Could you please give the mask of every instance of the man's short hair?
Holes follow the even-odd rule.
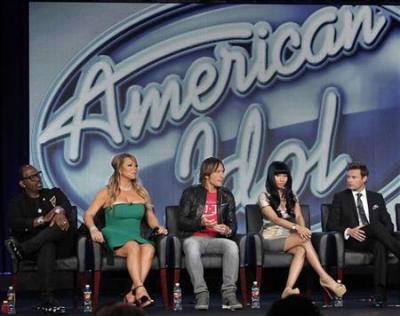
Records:
[[[360,162],[351,162],[348,166],[347,171],[352,170],[360,170],[361,176],[363,177],[368,176],[369,172],[367,166],[364,164]]]

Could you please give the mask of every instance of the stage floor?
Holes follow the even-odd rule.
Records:
[[[388,298],[387,306],[381,309],[371,308],[368,304],[367,300],[368,294],[360,292],[354,293],[349,293],[344,300],[344,307],[340,308],[326,307],[322,307],[322,297],[314,295],[314,303],[321,309],[322,315],[329,316],[376,316],[380,315],[389,316],[398,316],[400,313],[400,299],[398,291],[392,291]],[[214,316],[223,314],[227,315],[232,313],[232,311],[221,309],[221,299],[220,295],[212,295],[210,307],[209,311],[205,311],[198,312],[194,310],[193,296],[188,294],[184,296],[183,305],[183,311],[176,312],[172,311],[166,311],[162,306],[161,297],[156,294],[156,305],[145,310],[147,314],[152,316],[171,315],[179,315],[184,316],[197,314],[210,315]],[[17,301],[17,315],[42,315],[44,314],[33,310],[31,307],[38,303],[34,292],[26,292],[18,294]],[[233,312],[237,314],[257,316],[264,316],[274,300],[278,299],[279,293],[269,293],[268,298],[264,297],[262,301],[262,307],[258,310],[253,310],[249,308]],[[68,309],[68,315],[89,315],[83,312],[79,309],[73,309],[72,292],[68,291],[64,292],[62,291],[58,297],[62,303],[66,305]],[[100,299],[101,304],[106,304],[121,301],[120,297],[113,295],[102,295]]]

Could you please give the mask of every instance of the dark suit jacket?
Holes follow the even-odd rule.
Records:
[[[359,226],[357,210],[353,195],[350,189],[348,189],[334,195],[331,209],[329,213],[327,225],[327,229],[331,231],[338,231],[344,233],[346,228],[352,228]],[[381,194],[370,191],[366,191],[369,213],[369,220],[371,224],[379,222],[390,232],[394,232],[394,227],[389,214],[387,211],[385,202]]]

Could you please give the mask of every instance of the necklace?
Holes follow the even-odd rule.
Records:
[[[132,190],[133,187],[131,183],[129,186],[125,187],[121,186],[121,185],[119,186],[120,190],[124,192],[128,192],[128,191]]]

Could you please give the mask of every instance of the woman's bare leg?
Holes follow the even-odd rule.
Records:
[[[141,275],[142,285],[143,285],[150,270],[152,265],[152,261],[155,253],[155,247],[150,244],[144,244],[140,245],[140,255]],[[139,287],[136,291],[136,293],[137,297],[148,296],[150,297],[145,287]]]
[[[312,245],[311,240],[305,240],[307,241],[302,240],[300,236],[292,233],[288,237],[285,242],[284,250],[287,251],[299,246],[304,248],[307,260],[316,273],[319,275],[320,279],[324,280],[331,279],[331,278],[323,268],[319,260],[317,253]]]
[[[293,258],[290,265],[287,282],[285,287],[292,288],[293,288],[302,270],[304,264],[305,256],[305,250],[302,246],[298,246],[290,249],[286,252],[293,254]]]
[[[115,251],[115,254],[122,257],[125,257],[127,261],[127,266],[128,272],[132,281],[132,288],[136,288],[138,286],[143,284],[141,276],[142,272],[141,273],[140,256],[140,247],[138,243],[134,241],[129,241]],[[133,295],[128,293],[127,299],[131,301],[135,299]]]

